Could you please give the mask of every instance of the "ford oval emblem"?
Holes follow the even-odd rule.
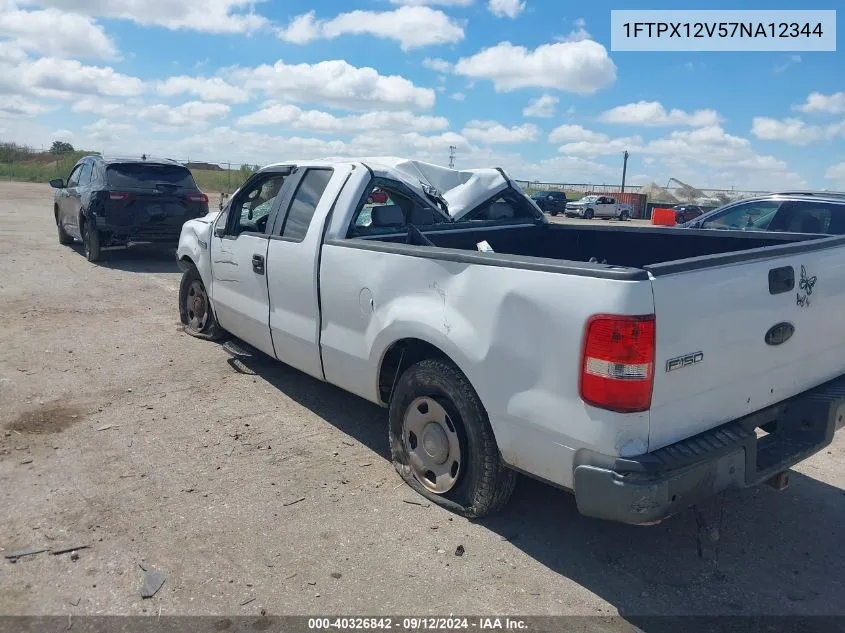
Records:
[[[769,345],[775,346],[780,345],[790,339],[794,332],[795,328],[791,323],[785,322],[781,322],[771,327],[767,332],[765,336],[765,342]]]

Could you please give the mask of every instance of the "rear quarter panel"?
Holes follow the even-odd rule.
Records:
[[[595,313],[648,314],[654,310],[649,281],[624,281],[426,258],[354,248],[333,243],[324,245],[320,278],[322,310],[321,344],[326,380],[372,401],[379,402],[378,375],[383,356],[394,343],[409,337],[423,340],[441,349],[466,375],[485,406],[505,462],[514,467],[563,486],[571,487],[573,461],[581,448],[610,455],[635,455],[647,450],[648,414],[619,414],[590,407],[579,398],[580,363],[584,323]]]

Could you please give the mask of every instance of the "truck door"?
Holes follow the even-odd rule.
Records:
[[[286,167],[274,172],[263,172],[249,180],[231,200],[225,220],[221,217],[211,240],[212,281],[211,294],[219,324],[234,335],[271,356],[275,355],[269,328],[269,305],[266,266],[269,233],[268,229],[286,191],[284,185],[291,168]]]
[[[341,164],[333,168],[325,167],[299,168],[290,178],[292,196],[284,200],[274,221],[267,254],[270,309],[270,331],[276,357],[287,364],[320,379],[324,379],[320,349],[319,263],[325,224],[334,204],[353,167]]]

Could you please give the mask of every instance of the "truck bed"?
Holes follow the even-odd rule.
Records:
[[[476,251],[478,242],[486,240],[497,254],[579,262],[597,261],[616,267],[640,269],[647,269],[654,274],[667,273],[678,268],[675,262],[685,260],[685,267],[704,267],[737,259],[712,257],[778,245],[785,247],[800,242],[829,237],[821,235],[683,229],[642,227],[631,224],[598,225],[592,226],[553,223],[546,225],[439,229],[423,233],[437,247],[461,250]],[[364,239],[403,244],[407,237],[403,234],[375,236]]]

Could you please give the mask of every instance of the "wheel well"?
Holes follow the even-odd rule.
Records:
[[[396,381],[407,368],[423,360],[435,358],[440,358],[451,361],[447,354],[437,347],[420,339],[408,338],[397,341],[391,345],[383,356],[379,372],[378,383],[380,400],[385,404],[389,403]]]
[[[179,268],[183,271],[187,270],[190,265],[196,267],[196,265],[193,261],[189,256],[185,255],[178,260],[178,264]]]

